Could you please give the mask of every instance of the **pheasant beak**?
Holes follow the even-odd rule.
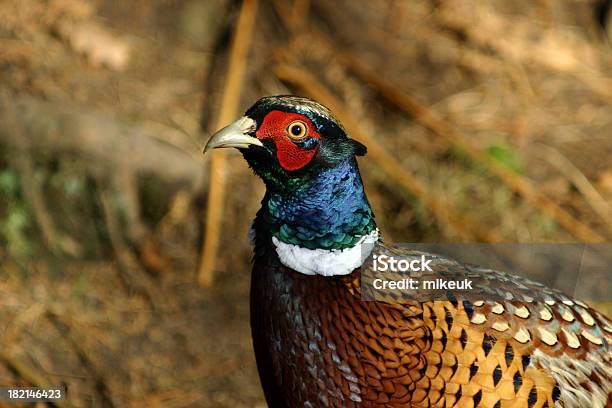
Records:
[[[241,148],[248,148],[250,145],[263,146],[262,142],[255,137],[248,135],[256,129],[256,122],[252,119],[246,116],[245,116],[223,128],[217,132],[210,138],[205,147],[203,153],[216,148],[226,148],[230,147]]]

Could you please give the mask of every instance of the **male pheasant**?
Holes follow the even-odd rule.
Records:
[[[328,109],[309,99],[292,96],[276,96],[261,98],[236,122],[216,133],[205,148],[237,147],[256,174],[264,181],[267,190],[253,224],[255,252],[251,291],[251,325],[257,364],[265,396],[270,407],[532,407],[612,407],[612,376],[610,343],[612,328],[610,320],[583,303],[531,281],[492,270],[464,265],[449,259],[436,257],[435,268],[457,275],[468,274],[503,290],[503,298],[470,299],[457,293],[446,300],[364,301],[361,280],[366,267],[364,247],[378,253],[394,253],[410,257],[419,254],[382,244],[364,189],[355,157],[366,153],[366,148],[350,137]]]

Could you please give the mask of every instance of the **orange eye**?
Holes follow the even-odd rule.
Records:
[[[301,121],[293,121],[287,128],[287,133],[290,138],[295,140],[299,140],[303,138],[307,135],[308,129],[305,123]]]

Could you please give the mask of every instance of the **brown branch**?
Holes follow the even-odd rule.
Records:
[[[293,5],[291,9],[290,16],[290,22],[291,20],[290,28],[293,32],[294,35],[304,31],[308,17],[309,13],[310,4],[310,0],[294,0]]]
[[[21,185],[25,187],[22,190],[26,201],[32,210],[34,218],[40,230],[44,244],[51,251],[55,253],[59,253],[61,240],[60,240],[55,223],[46,206],[40,181],[34,176],[34,168],[29,151],[20,149],[16,153],[12,160],[15,167],[19,172]],[[23,136],[18,135],[19,138]]]
[[[116,191],[120,193],[122,197],[125,216],[127,234],[131,242],[138,244],[145,240],[150,233],[149,230],[143,222],[140,215],[141,213],[140,201],[138,195],[138,184],[137,175],[126,165],[121,168],[117,168],[112,176],[112,185]]]
[[[125,166],[116,170],[112,178],[112,185],[115,191],[119,193],[123,202],[126,230],[129,242],[137,247],[137,251],[141,262],[146,270],[159,275],[167,273],[171,267],[171,262],[168,256],[163,253],[162,249],[155,239],[149,227],[142,221],[140,201],[138,195],[138,183],[137,176],[129,167]]]
[[[109,196],[109,193],[101,192],[99,196],[103,211],[107,231],[111,245],[115,254],[115,258],[117,262],[117,270],[121,281],[127,289],[142,296],[151,306],[154,311],[159,310],[157,298],[153,286],[139,264],[137,258],[126,243],[122,235],[118,214]]]
[[[446,143],[464,152],[475,162],[485,167],[502,180],[507,187],[519,194],[527,201],[555,220],[564,228],[576,237],[587,242],[604,242],[605,238],[595,231],[577,219],[535,188],[530,180],[513,172],[481,151],[431,109],[419,102],[399,87],[389,81],[373,70],[351,56],[343,53],[339,59],[359,78],[368,83],[386,99],[408,114],[423,126],[442,138]]]
[[[501,240],[498,234],[491,229],[484,228],[465,218],[448,205],[441,202],[429,194],[421,182],[400,165],[397,160],[382,147],[371,137],[360,132],[361,127],[356,119],[348,113],[334,95],[309,72],[301,68],[285,64],[275,66],[274,72],[281,80],[291,83],[304,91],[311,96],[330,108],[354,137],[367,145],[369,155],[386,174],[405,190],[423,202],[441,225],[450,224],[455,231],[465,239],[471,239],[470,232],[479,240],[486,242],[497,242]]]
[[[210,287],[213,283],[216,260],[219,246],[223,213],[225,189],[225,177],[227,170],[225,152],[219,150],[211,157],[209,187],[207,205],[207,213],[204,227],[205,232],[198,271],[198,282],[204,287]],[[220,112],[216,122],[216,129],[226,125],[236,117],[243,79],[245,75],[247,56],[252,36],[257,9],[257,0],[244,0],[242,4],[231,49],[228,72],[223,93]]]

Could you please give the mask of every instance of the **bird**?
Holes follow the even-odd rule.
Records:
[[[304,96],[280,95],[260,98],[242,117],[215,133],[208,141],[203,152],[218,148],[237,148],[255,174],[263,181],[266,191],[251,228],[254,250],[250,295],[251,330],[257,366],[265,398],[270,407],[484,407],[497,408],[612,407],[612,354],[610,348],[612,324],[606,316],[584,303],[525,278],[384,242],[365,192],[356,158],[366,154],[368,148],[352,138],[328,108]],[[442,298],[411,297],[394,300],[388,296],[372,299],[371,277],[379,276],[369,259],[383,255],[415,260],[427,255],[440,276],[468,277],[482,284],[486,292],[469,296],[461,291],[452,291]]]

